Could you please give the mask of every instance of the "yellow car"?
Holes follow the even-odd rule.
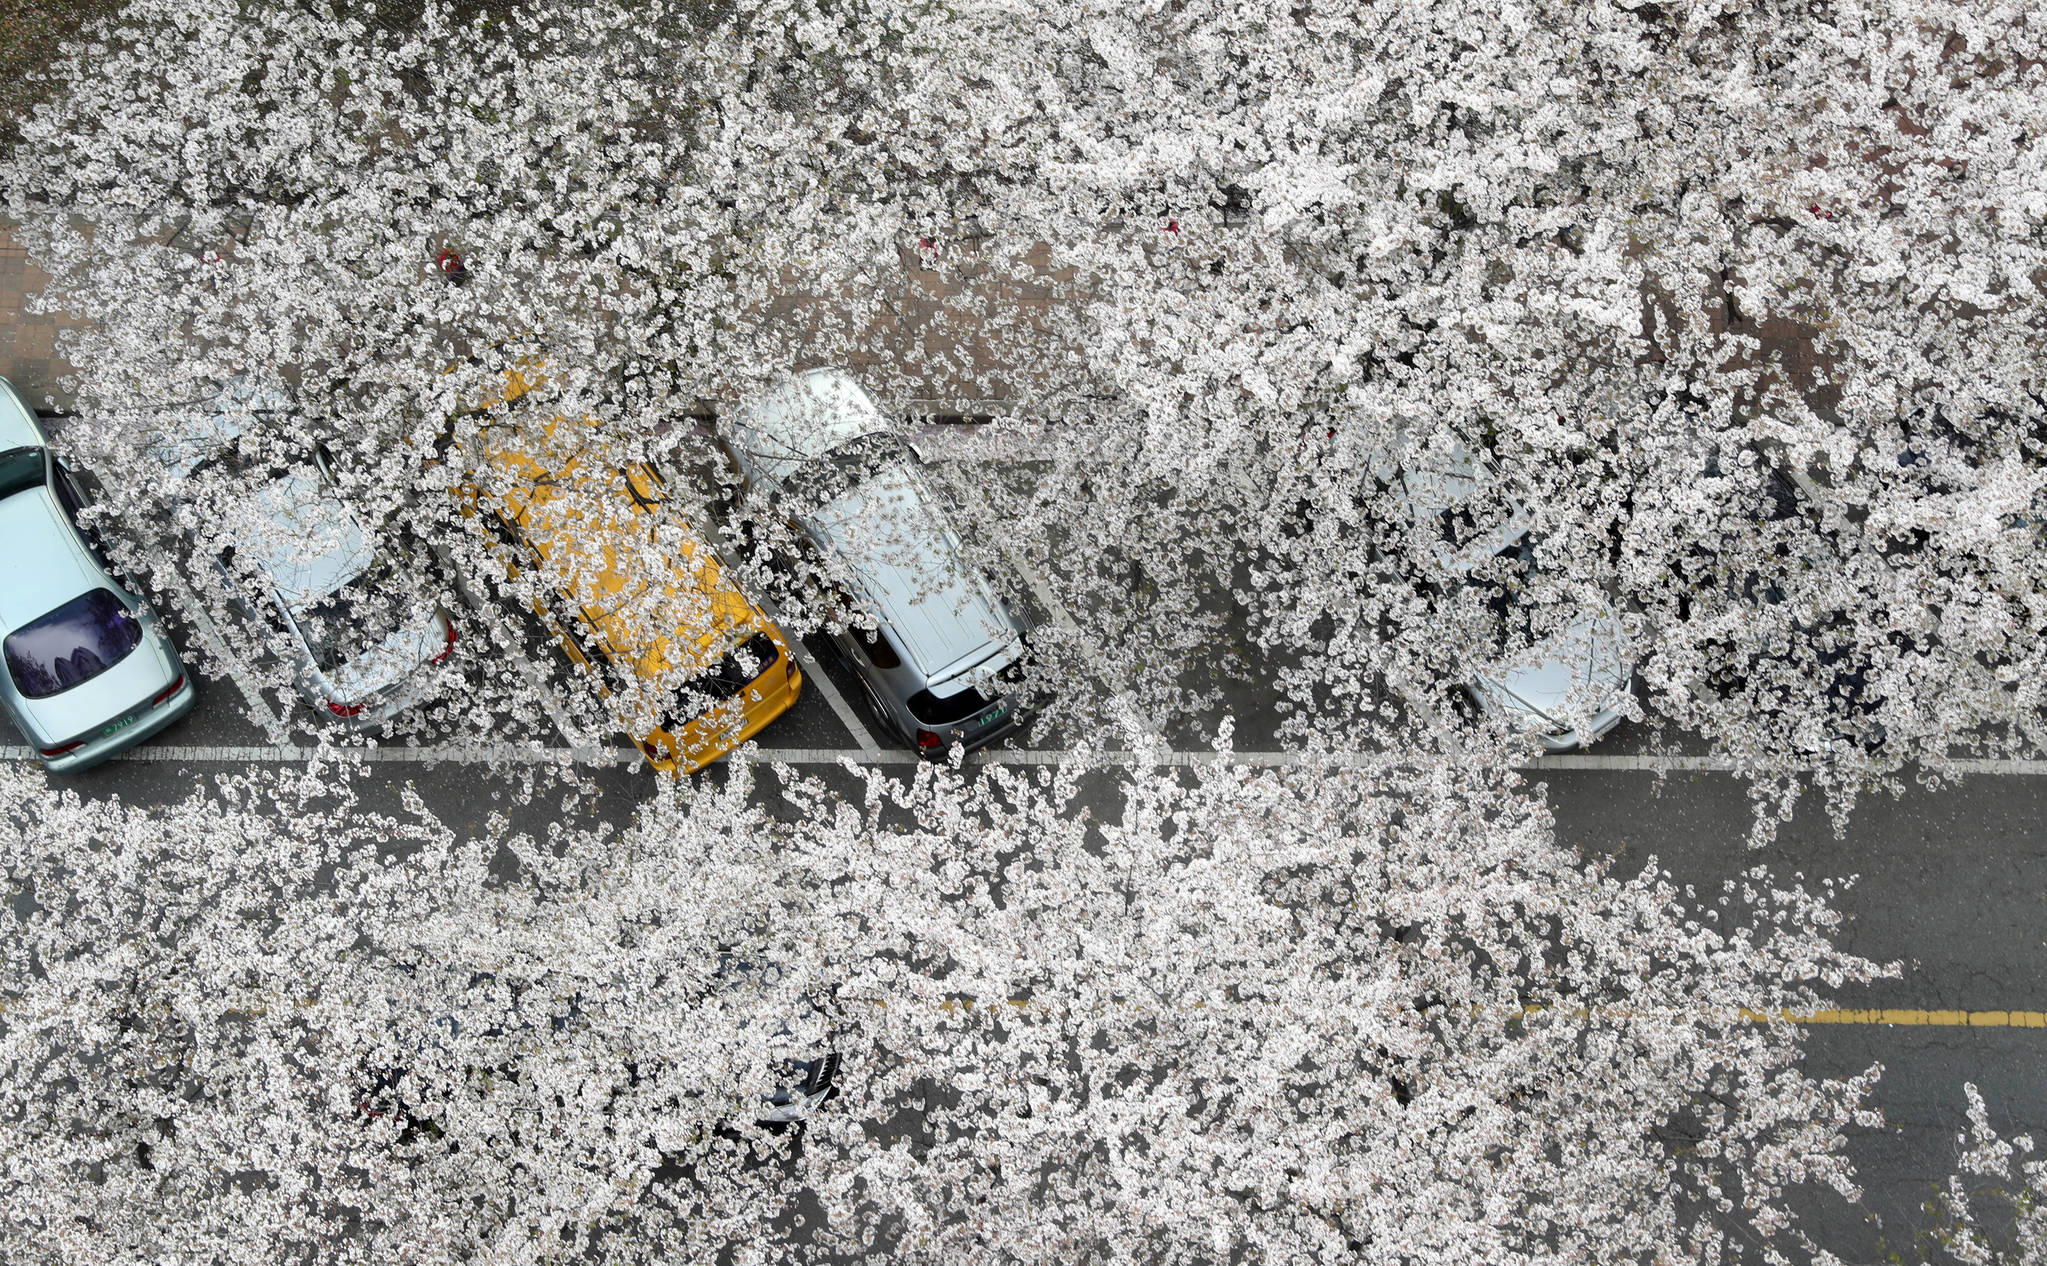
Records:
[[[591,674],[618,721],[656,768],[671,772],[695,772],[749,739],[798,700],[803,681],[782,631],[726,577],[711,545],[664,506],[668,498],[660,471],[644,462],[617,463],[604,451],[600,422],[555,418],[515,425],[503,419],[483,430],[484,468],[477,483],[456,489],[465,507],[496,539],[499,556],[512,574],[535,573],[534,610],[571,659]],[[545,381],[531,359],[507,373],[506,392],[478,408],[515,403]]]

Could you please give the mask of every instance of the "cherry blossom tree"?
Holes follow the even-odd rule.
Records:
[[[1965,1085],[1970,1130],[1956,1136],[1958,1167],[1932,1205],[1939,1217],[1936,1226],[1920,1239],[1923,1260],[1977,1264],[2004,1261],[2029,1263],[2047,1260],[2047,1162],[2029,1159],[2035,1144],[2028,1134],[2005,1140],[1991,1124],[1989,1109],[1975,1085]],[[1985,1215],[1986,1205],[1996,1212]]]
[[[1215,703],[1215,669],[1277,682],[1294,740],[1348,747],[1439,740],[1476,644],[1510,655],[1540,635],[1445,606],[1447,582],[1375,477],[1445,436],[1486,454],[1534,516],[1537,606],[1614,600],[1630,617],[1646,716],[1702,734],[1748,771],[1811,769],[1843,795],[1914,760],[2037,750],[2040,734],[2040,158],[2025,139],[2043,60],[2025,5],[1436,5],[1415,9],[1055,6],[1019,23],[1005,6],[574,6],[458,25],[434,5],[399,35],[311,4],[219,13],[179,0],[146,0],[64,71],[69,96],[25,125],[4,184],[25,239],[56,276],[51,296],[98,321],[70,350],[106,465],[161,402],[241,367],[281,373],[308,406],[307,430],[348,455],[366,503],[454,542],[429,455],[455,406],[489,381],[465,354],[536,333],[564,369],[562,414],[610,418],[626,448],[704,454],[686,418],[700,401],[729,403],[795,362],[853,361],[888,400],[927,398],[947,356],[955,386],[1013,392],[1053,460],[1015,488],[973,470],[956,480],[970,534],[1050,578],[1077,623],[1042,631],[1041,672],[1077,734],[1115,697],[1168,725]],[[905,259],[938,286],[913,313],[895,298]],[[450,286],[429,263],[445,247],[462,253],[471,282]],[[1222,656],[1249,610],[1255,646]],[[784,584],[794,624],[823,617]]]
[[[1086,67],[983,90],[978,67],[924,89],[963,104],[1007,96],[1012,116],[1068,123],[1032,155],[1076,210],[1039,231],[1084,270],[1098,298],[1075,317],[1101,389],[1119,396],[1127,423],[1073,435],[1071,461],[1037,491],[1024,541],[1047,555],[1136,552],[1158,577],[1232,578],[1267,647],[1303,663],[1286,693],[1338,745],[1355,741],[1385,683],[1426,704],[1455,672],[1443,606],[1414,592],[1442,580],[1373,473],[1441,432],[1490,451],[1535,518],[1546,585],[1615,594],[1641,617],[1640,670],[1650,708],[1755,771],[1814,765],[1838,788],[1915,758],[1935,767],[1962,736],[1988,753],[2038,750],[2040,422],[2040,156],[2024,139],[2042,75],[2038,27],[2021,6],[1644,6],[1438,5],[1387,12],[1297,7],[1287,20],[1207,5],[1018,28],[1000,65]],[[1186,628],[1167,605],[1158,642],[1123,641],[1126,674]],[[1101,207],[1124,218],[1124,233],[1101,232]],[[1111,579],[1094,585],[1094,606],[1117,601]],[[1225,223],[1230,201],[1249,201],[1246,223]]]
[[[1682,891],[1652,863],[1630,876],[1557,848],[1545,809],[1471,764],[1387,762],[1378,769],[1283,773],[1227,765],[960,772],[930,765],[901,781],[869,772],[843,795],[817,779],[738,766],[717,789],[666,784],[623,831],[560,819],[541,838],[496,817],[472,838],[447,830],[412,796],[385,813],[358,802],[345,767],[230,780],[161,809],[85,803],[6,773],[8,800],[46,805],[3,837],[15,911],[5,964],[9,1242],[66,1260],[272,1260],[311,1248],[343,1260],[537,1260],[594,1250],[615,1261],[878,1252],[897,1260],[983,1261],[1119,1255],[1202,1262],[1242,1252],[1310,1260],[1736,1258],[1747,1235],[1797,1254],[1785,1190],[1808,1180],[1855,1192],[1842,1146],[1876,1071],[1838,1082],[1800,1072],[1798,1016],[1878,968],[1832,948],[1825,891],[1751,871],[1713,895]],[[757,1121],[787,1064],[827,1049],[842,1059],[841,1094],[786,1132]]]

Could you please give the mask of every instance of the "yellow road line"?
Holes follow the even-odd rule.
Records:
[[[1783,1017],[1799,1024],[1887,1025],[1949,1027],[2021,1028],[2047,1029],[2047,1011],[2005,1010],[1983,1011],[1899,1009],[1839,1009]],[[1761,1019],[1751,1013],[1745,1013],[1750,1019]]]

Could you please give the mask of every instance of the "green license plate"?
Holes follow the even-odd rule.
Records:
[[[124,729],[133,724],[136,718],[131,716],[118,721],[104,728],[102,732],[102,736],[110,735]]]

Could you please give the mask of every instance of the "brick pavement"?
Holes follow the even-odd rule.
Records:
[[[69,396],[59,388],[59,382],[72,368],[54,352],[58,329],[80,323],[67,318],[28,314],[25,299],[46,285],[49,277],[31,263],[9,228],[0,224],[0,375],[9,379],[36,408],[50,407],[45,397],[54,398],[58,408],[69,407]]]
[[[998,279],[977,260],[973,242],[941,242],[945,267],[936,270],[912,248],[904,249],[898,274],[880,281],[878,316],[851,331],[853,352],[830,354],[822,314],[852,308],[793,282],[765,306],[742,314],[779,336],[796,366],[841,359],[857,369],[895,368],[912,412],[973,414],[1005,411],[1013,401],[1053,388],[1054,367],[1071,362],[1051,345],[1051,308],[1073,299],[1073,271],[1051,269],[1049,249],[1041,246],[1029,255],[1029,279]],[[59,329],[84,323],[68,317],[27,313],[25,301],[50,279],[29,260],[7,223],[0,221],[0,371],[37,407],[68,409],[72,400],[59,384],[72,368],[54,350]],[[978,312],[999,317],[977,331]]]

